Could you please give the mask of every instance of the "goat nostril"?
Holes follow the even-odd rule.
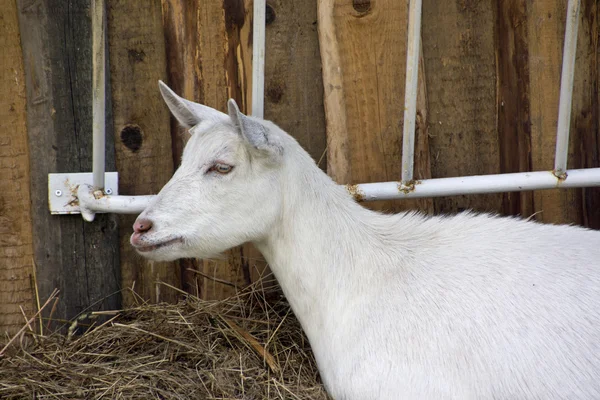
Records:
[[[143,233],[149,231],[152,227],[152,223],[150,220],[146,219],[140,219],[135,222],[134,227],[133,225],[134,232],[139,233]]]

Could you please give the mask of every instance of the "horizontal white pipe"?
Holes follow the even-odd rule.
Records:
[[[141,213],[150,203],[155,196],[154,195],[134,196],[126,196],[118,195],[112,196],[103,194],[103,192],[96,190],[89,185],[80,185],[77,194],[79,202],[80,211],[83,217],[87,221],[93,221],[96,213],[136,214]]]
[[[409,185],[413,179],[414,161],[416,108],[418,85],[419,49],[420,43],[422,0],[411,0],[409,8],[408,27],[407,59],[406,68],[405,99],[403,137],[402,164],[402,172],[401,179],[404,184]]]
[[[432,179],[416,181],[413,190],[404,190],[400,182],[386,182],[351,185],[345,185],[348,191],[359,201],[368,201],[448,196],[457,195],[508,192],[561,188],[570,188],[600,186],[600,168],[587,168],[589,169],[568,170],[566,179],[559,179],[551,171],[547,171],[475,176]],[[93,186],[87,185],[80,185],[78,192],[79,205],[83,218],[87,221],[93,221],[95,213],[139,214],[147,207],[155,196],[151,195],[141,196],[115,196],[105,195],[99,191],[94,192]]]
[[[588,168],[590,169],[568,170],[566,179],[559,179],[550,171],[487,175],[430,179],[415,182],[414,190],[402,190],[401,182],[392,182],[370,183],[346,186],[350,193],[359,201],[367,201],[447,196],[473,194],[508,192],[561,188],[600,186],[600,168]]]
[[[576,53],[578,24],[579,22],[580,0],[568,0],[568,6],[567,17],[563,51],[563,60],[561,77],[559,105],[554,172],[556,176],[560,176],[566,171],[567,165],[569,142],[569,134],[571,118],[572,98]]]

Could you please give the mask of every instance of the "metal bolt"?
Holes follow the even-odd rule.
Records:
[[[56,190],[55,193],[56,196],[58,197],[62,196],[62,191],[60,190]]]
[[[113,193],[112,189],[108,188],[105,190],[105,192],[107,195],[111,195]]]

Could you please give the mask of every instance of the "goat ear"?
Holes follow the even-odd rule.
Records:
[[[163,82],[159,79],[159,88],[163,98],[171,112],[181,125],[187,128],[191,128],[203,122],[208,122],[212,123],[219,122],[227,122],[227,115],[215,109],[187,100],[179,96]]]
[[[229,99],[228,104],[228,110],[229,116],[241,135],[245,138],[250,145],[259,150],[266,151],[275,155],[281,154],[282,148],[277,139],[269,135],[269,131],[268,128],[258,121],[243,114],[239,109],[234,99]]]

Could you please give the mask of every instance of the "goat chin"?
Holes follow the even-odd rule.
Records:
[[[341,187],[330,179],[292,137],[270,122],[244,116],[230,100],[228,115],[180,98],[164,86],[160,90],[176,118],[193,132],[179,170],[143,214],[135,228],[138,235],[151,234],[150,226],[166,235],[188,231],[200,234],[204,242],[186,241],[186,251],[157,249],[143,256],[182,256],[201,255],[250,240],[263,253],[309,339],[326,388],[335,399],[587,399],[600,398],[600,232],[573,226],[546,225],[521,219],[468,212],[452,216],[424,216],[417,213],[386,215],[363,208]],[[210,166],[218,159],[220,175]]]

